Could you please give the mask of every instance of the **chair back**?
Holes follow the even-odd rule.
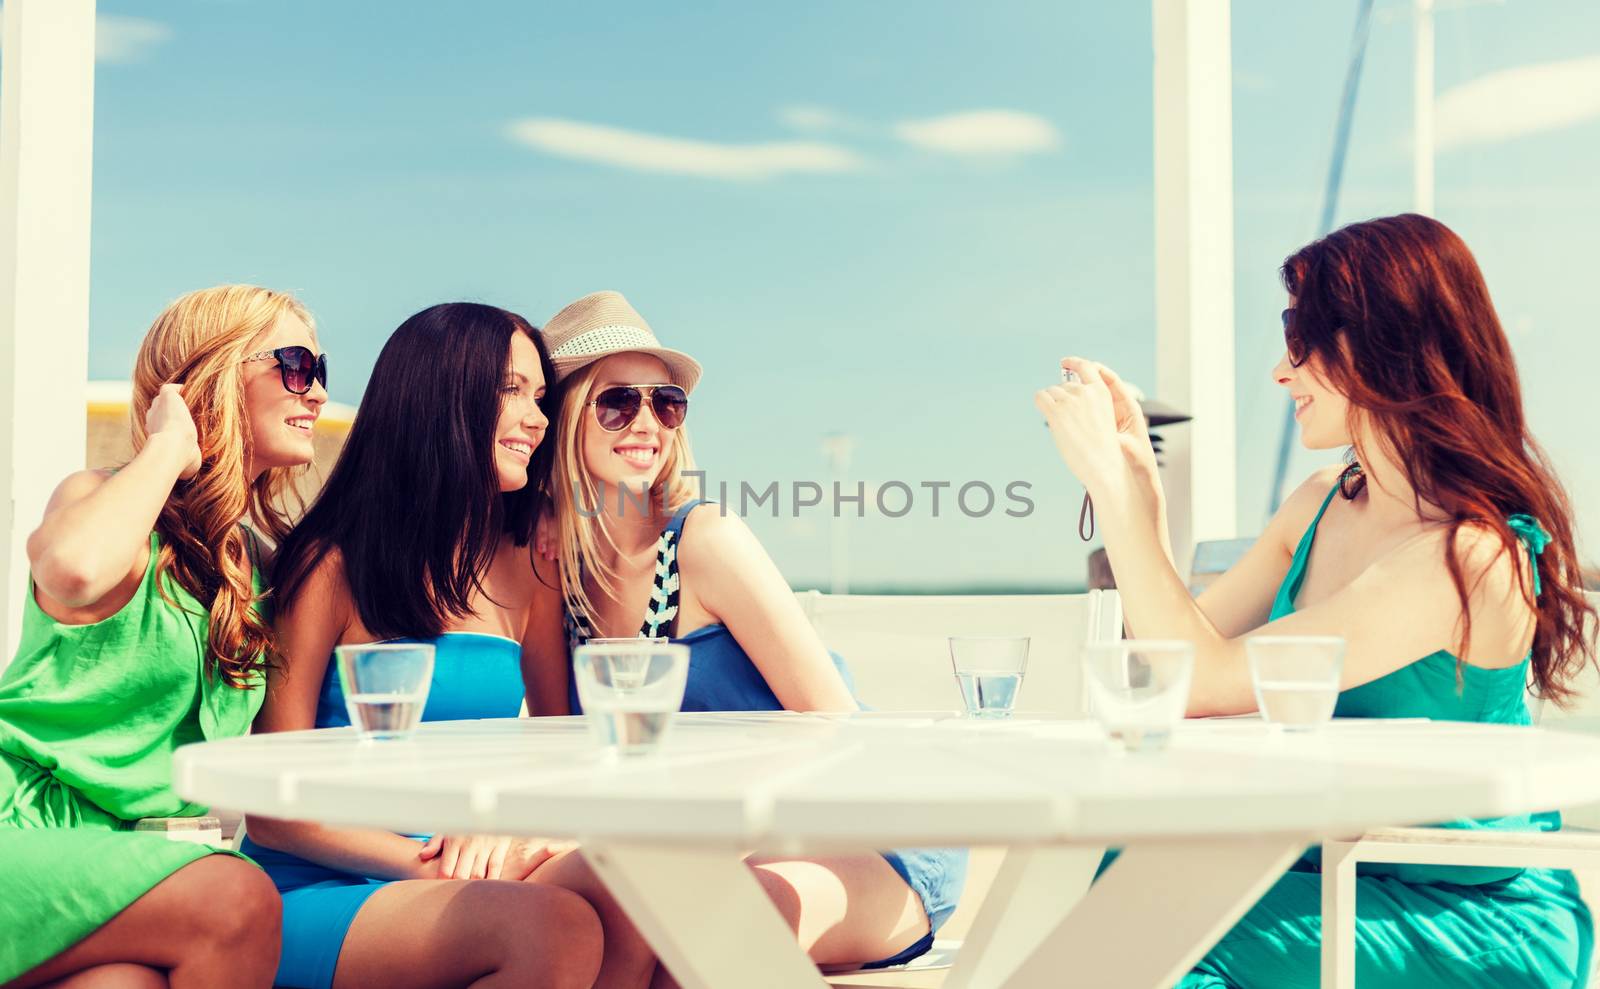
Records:
[[[812,590],[799,593],[799,600],[825,644],[845,659],[855,679],[858,694],[865,704],[881,710],[961,710],[962,700],[953,673],[947,640],[951,636],[1013,635],[1031,638],[1026,674],[1017,701],[1017,709],[1078,716],[1083,713],[1082,654],[1086,643],[1121,637],[1121,601],[1115,591],[1095,591],[1079,594],[1017,595],[831,595]]]

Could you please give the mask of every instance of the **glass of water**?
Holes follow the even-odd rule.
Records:
[[[657,639],[640,638],[608,641],[591,640],[574,651],[574,675],[579,697],[595,741],[616,757],[646,756],[658,748],[682,702],[689,666],[690,648]]]
[[[969,717],[984,719],[1002,719],[1010,717],[1023,679],[1031,640],[1025,637],[949,637],[948,642],[954,673]]]
[[[349,717],[363,739],[388,740],[408,737],[421,719],[431,683],[435,649],[432,644],[395,642],[339,646],[335,648],[335,659]]]
[[[1259,636],[1247,638],[1245,644],[1254,688],[1261,714],[1266,721],[1289,730],[1309,731],[1331,720],[1338,698],[1346,642],[1339,636]]]
[[[1129,640],[1089,645],[1085,653],[1085,675],[1091,710],[1110,736],[1127,752],[1155,752],[1165,748],[1173,731],[1185,716],[1193,673],[1194,651],[1192,643],[1172,640]]]

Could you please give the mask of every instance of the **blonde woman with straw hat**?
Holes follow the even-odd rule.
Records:
[[[195,292],[178,299],[155,321],[137,355],[132,411],[135,455],[120,471],[80,471],[59,484],[27,546],[32,571],[21,642],[0,681],[0,931],[0,982],[10,989],[52,986],[269,987],[279,951],[279,900],[270,880],[249,862],[211,847],[129,830],[139,818],[200,815],[205,809],[178,798],[171,783],[171,750],[184,743],[245,733],[262,698],[263,673],[275,651],[267,617],[257,608],[262,594],[255,537],[241,525],[249,518],[275,538],[288,529],[284,499],[295,471],[313,459],[312,427],[325,400],[326,367],[309,313],[291,295],[236,284]]]
[[[552,469],[554,572],[541,574],[565,627],[529,636],[530,664],[543,682],[565,682],[564,696],[530,696],[536,713],[581,712],[570,678],[570,649],[592,637],[666,636],[691,648],[684,710],[856,710],[848,672],[819,640],[778,569],[742,521],[697,498],[685,473],[696,469],[684,421],[702,367],[688,355],[661,346],[647,322],[617,292],[598,292],[564,307],[543,329],[554,367]],[[908,961],[930,949],[934,933],[955,908],[966,870],[964,850],[919,849],[799,860],[752,856],[747,862],[818,965],[883,967]],[[635,951],[638,933],[607,928],[606,952]],[[652,985],[671,984],[663,969]],[[644,985],[638,977],[614,985]]]

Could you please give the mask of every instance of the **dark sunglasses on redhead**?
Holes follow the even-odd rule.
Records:
[[[315,354],[308,348],[301,346],[292,346],[261,352],[245,357],[241,363],[269,360],[277,361],[283,386],[288,392],[299,395],[307,394],[311,389],[314,380],[327,388],[327,356]]]
[[[608,432],[622,431],[634,422],[642,407],[645,395],[648,391],[653,414],[663,428],[674,429],[682,425],[687,416],[688,396],[684,389],[676,385],[663,384],[659,385],[620,385],[605,388],[588,404],[594,407],[598,424]]]
[[[1305,349],[1303,341],[1293,325],[1295,313],[1295,307],[1283,309],[1281,316],[1284,332],[1286,350],[1292,367],[1299,367],[1304,363],[1308,355]]]

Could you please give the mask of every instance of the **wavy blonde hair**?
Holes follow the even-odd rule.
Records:
[[[316,331],[311,315],[300,302],[288,294],[248,285],[227,285],[191,292],[174,301],[153,323],[136,356],[130,411],[135,454],[147,441],[145,417],[162,384],[179,383],[196,426],[203,466],[192,480],[179,480],[156,521],[160,544],[156,575],[159,592],[171,604],[164,580],[171,579],[208,609],[207,670],[236,688],[258,685],[260,671],[276,656],[270,625],[258,610],[253,578],[253,553],[241,523],[248,517],[276,543],[289,531],[294,499],[293,480],[305,467],[267,469],[252,481],[245,476],[253,450],[244,398],[243,361],[257,340],[288,313]]]
[[[615,598],[618,588],[618,573],[603,561],[602,549],[618,550],[603,513],[598,513],[602,491],[584,462],[581,446],[581,434],[588,411],[589,393],[600,371],[598,360],[579,371],[561,385],[555,425],[550,492],[558,534],[561,589],[568,609],[584,616],[594,615],[593,602],[583,588],[583,575],[591,575],[603,593]],[[697,495],[694,484],[682,475],[696,469],[686,426],[662,431],[671,437],[669,452],[649,493],[648,506],[662,505],[669,514]],[[625,497],[615,491],[611,497]]]

